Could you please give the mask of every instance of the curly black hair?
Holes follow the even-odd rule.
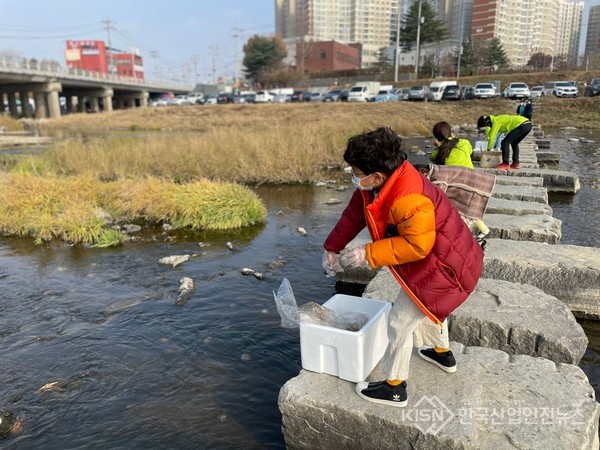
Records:
[[[384,173],[386,176],[390,176],[408,157],[402,148],[402,140],[398,134],[388,127],[379,127],[379,128],[356,135],[352,137],[348,140],[347,148],[343,156],[344,160],[349,164],[360,169],[366,176],[376,172]]]

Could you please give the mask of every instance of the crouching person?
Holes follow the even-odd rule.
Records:
[[[339,253],[367,226],[373,242],[350,251],[347,262],[355,266],[373,268],[388,266],[401,288],[389,315],[388,331],[389,343],[382,361],[387,379],[376,382],[361,382],[356,385],[356,394],[369,401],[399,407],[407,406],[407,382],[413,345],[413,332],[418,327],[430,346],[419,349],[419,356],[448,373],[456,372],[456,361],[449,347],[448,331],[446,319],[451,312],[466,300],[475,287],[482,272],[483,251],[445,194],[417,171],[408,161],[398,134],[385,126],[350,138],[343,159],[352,167],[352,182],[357,188],[339,220],[325,241],[324,269],[330,274],[339,266]]]

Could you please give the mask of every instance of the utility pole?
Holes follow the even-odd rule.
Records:
[[[399,58],[400,24],[402,0],[398,0],[397,11],[396,37],[395,53],[394,70],[394,81],[397,82],[398,80]]]
[[[419,0],[418,7],[418,20],[417,27],[416,46],[416,50],[415,73],[415,81],[418,77],[419,62],[420,54],[419,56],[420,50],[420,31],[422,18],[421,16],[422,0]]]
[[[197,77],[198,73],[197,67],[198,63],[198,55],[194,54],[191,58],[191,61],[193,65],[194,73],[194,83],[195,85],[199,82],[198,81]]]
[[[154,71],[155,79],[158,80],[159,80],[159,73],[157,60],[158,56],[158,51],[154,50],[152,50],[151,52],[150,50],[150,55],[154,62]]]
[[[111,37],[112,22],[109,18],[105,18],[102,22],[105,26],[107,32],[108,54],[108,69],[110,74],[112,74],[114,69],[112,50]]]
[[[456,75],[457,79],[460,77],[461,59],[463,47],[462,49],[464,26],[464,4],[465,0],[461,0],[460,11],[460,24],[459,43],[458,47],[457,66],[457,70]]]
[[[216,84],[216,59],[217,47],[214,43],[214,40],[212,44],[210,47],[211,58],[212,66],[212,80],[213,84]]]
[[[234,83],[238,81],[238,53],[237,40],[241,35],[242,29],[236,27],[232,29],[233,33],[232,37],[234,38]]]

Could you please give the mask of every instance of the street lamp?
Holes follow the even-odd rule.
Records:
[[[460,25],[459,42],[458,46],[457,67],[457,71],[456,75],[457,79],[460,77],[461,57],[463,48],[462,47],[463,40],[464,24],[464,1],[466,0],[461,0],[460,17]]]
[[[399,45],[400,25],[401,9],[402,1],[398,0],[397,14],[396,35],[395,59],[394,65],[395,69],[394,81],[397,82],[398,80],[399,58]]]
[[[418,7],[418,20],[417,27],[416,46],[416,50],[415,73],[415,79],[419,78],[418,77],[419,60],[420,42],[420,33],[421,23],[424,23],[424,17],[421,17],[422,0],[419,0]]]

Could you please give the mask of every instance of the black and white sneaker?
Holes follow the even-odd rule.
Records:
[[[379,382],[361,382],[356,384],[356,392],[359,396],[368,401],[387,405],[395,407],[405,407],[407,404],[407,398],[406,383],[404,380],[399,386],[393,386],[384,381]]]
[[[457,364],[454,356],[451,350],[443,353],[437,353],[433,348],[425,347],[421,347],[418,352],[421,357],[426,360],[434,364],[446,372],[451,373],[456,372],[457,368]]]

